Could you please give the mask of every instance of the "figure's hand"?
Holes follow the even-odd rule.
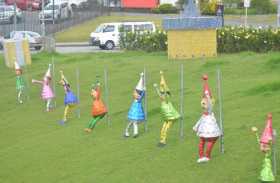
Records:
[[[251,130],[252,132],[256,133],[258,130],[258,128],[256,127],[252,127]]]
[[[36,80],[32,79],[32,83],[35,83],[35,81]]]

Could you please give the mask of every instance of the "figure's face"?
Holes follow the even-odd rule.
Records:
[[[92,89],[91,92],[91,94],[95,99],[97,95],[97,92],[94,90],[96,89]]]
[[[266,152],[270,150],[270,145],[269,144],[261,143],[261,150],[264,152]]]
[[[22,74],[21,70],[16,70],[15,73],[16,71],[16,75],[21,75]]]
[[[65,83],[63,79],[62,79],[58,82],[62,85],[65,85]]]
[[[134,89],[133,95],[134,99],[138,99],[139,97],[139,95],[137,91],[135,90]]]
[[[208,103],[207,99],[204,97],[203,99],[202,97],[201,104],[202,109],[207,109]]]

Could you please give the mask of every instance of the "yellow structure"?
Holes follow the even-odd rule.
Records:
[[[18,62],[22,67],[22,65],[31,64],[31,57],[28,40],[5,40],[4,43],[4,52],[5,62],[6,66],[10,68],[14,68],[14,62]]]
[[[168,58],[171,59],[184,59],[193,58],[210,57],[217,56],[217,42],[216,29],[187,29],[183,30],[168,30]]]

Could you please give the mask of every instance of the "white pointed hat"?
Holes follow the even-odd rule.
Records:
[[[138,83],[135,89],[141,91],[145,91],[146,89],[144,81],[144,75],[143,71],[140,75],[140,78]]]
[[[48,78],[46,77],[51,78],[51,65],[50,63],[47,71],[45,74],[45,78]]]
[[[20,65],[16,62],[14,63],[15,65],[15,70],[21,70],[21,69]]]

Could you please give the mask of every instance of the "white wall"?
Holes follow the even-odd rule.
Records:
[[[168,3],[169,4],[173,4],[175,6],[177,1],[179,0],[160,0],[160,4],[164,4]]]

